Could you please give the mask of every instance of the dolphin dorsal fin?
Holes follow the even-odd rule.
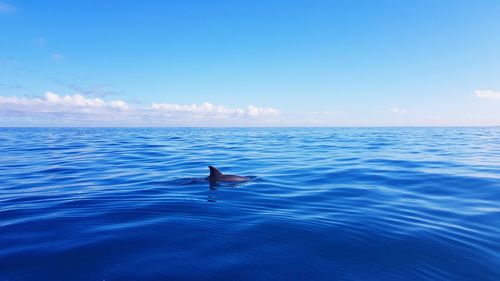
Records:
[[[223,175],[218,169],[212,166],[208,166],[210,170],[210,176],[208,177],[219,177]]]

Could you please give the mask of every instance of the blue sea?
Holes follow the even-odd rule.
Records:
[[[486,128],[0,128],[0,281],[50,280],[416,280],[500,280],[500,127]],[[203,180],[208,174],[208,165],[213,165],[225,173],[253,177],[249,182],[211,185]]]

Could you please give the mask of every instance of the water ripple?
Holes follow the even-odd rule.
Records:
[[[125,129],[87,128],[2,128],[0,135],[0,280],[220,280],[449,280],[500,280],[500,128],[315,128],[244,129],[186,128],[157,129],[149,128]],[[227,184],[211,187],[203,179],[208,173],[207,165],[214,165],[229,173],[253,177],[250,182],[237,185]]]

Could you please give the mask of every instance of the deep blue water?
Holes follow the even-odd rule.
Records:
[[[179,129],[4,128],[0,130],[0,280],[319,280],[500,280],[500,128],[369,128]],[[208,165],[214,165],[223,172],[255,177],[248,183],[236,185],[222,184],[213,189],[202,179],[208,175]]]

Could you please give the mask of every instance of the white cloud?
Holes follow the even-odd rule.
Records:
[[[4,2],[0,2],[0,13],[9,13],[14,11],[16,9],[11,5],[9,4]]]
[[[54,53],[52,56],[53,59],[56,60],[60,60],[64,59],[64,56],[62,54],[58,53]]]
[[[272,115],[278,115],[280,114],[279,110],[272,108],[262,108],[256,107],[252,105],[249,105],[247,108],[246,113],[250,116]]]
[[[404,108],[396,107],[394,107],[391,109],[392,113],[396,114],[400,114],[403,115],[407,113],[407,110]]]
[[[167,113],[188,113],[202,115],[210,115],[229,116],[234,115],[236,116],[245,114],[242,109],[233,109],[227,108],[223,106],[215,106],[210,103],[206,102],[200,105],[193,104],[189,105],[183,105],[164,103],[152,103],[152,109],[160,111]]]
[[[474,92],[476,97],[482,99],[488,99],[493,101],[498,100],[500,100],[500,91],[486,90],[477,90]]]
[[[129,105],[125,102],[120,100],[116,101],[113,101],[109,102],[109,105],[114,108],[117,108],[123,110],[128,110],[130,109]]]
[[[128,105],[123,101],[114,101],[106,102],[98,98],[86,98],[79,94],[61,96],[52,92],[46,92],[43,98],[34,98],[0,97],[0,110],[4,110],[8,109],[12,111],[33,112],[68,112],[75,111],[73,112],[89,111],[89,109],[109,108],[113,109],[128,110]]]
[[[66,106],[89,107],[102,107],[106,104],[104,101],[98,98],[88,99],[83,96],[78,94],[71,96],[67,95],[63,97],[51,92],[47,92],[45,95],[45,101],[50,104],[54,104]]]
[[[261,108],[250,105],[245,109],[239,108],[227,108],[223,106],[219,106],[213,105],[210,103],[206,102],[200,105],[193,104],[189,105],[183,105],[164,103],[152,103],[152,109],[171,114],[176,113],[189,113],[195,115],[200,115],[204,116],[209,115],[216,117],[239,117],[248,116],[253,117],[264,116],[279,115],[280,112],[276,109],[272,108]]]
[[[90,122],[94,124],[111,124],[147,126],[230,126],[264,125],[275,119],[271,119],[281,113],[275,108],[262,108],[251,105],[245,108],[230,108],[209,103],[185,105],[166,103],[152,103],[151,105],[129,104],[121,100],[114,100],[108,101],[98,98],[88,98],[80,94],[62,96],[52,92],[47,92],[43,97],[35,98],[4,97],[0,96],[0,118],[4,117],[13,118],[18,117],[44,120],[52,125],[58,124],[62,121],[71,126],[77,123],[81,125],[89,125],[81,122]]]

